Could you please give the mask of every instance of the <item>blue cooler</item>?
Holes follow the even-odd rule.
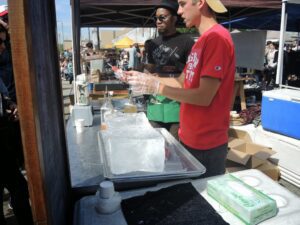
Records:
[[[261,117],[262,123],[262,127],[267,130],[285,135],[291,137],[295,138],[300,139],[300,90],[282,89],[267,91],[263,92],[262,105],[262,112]]]

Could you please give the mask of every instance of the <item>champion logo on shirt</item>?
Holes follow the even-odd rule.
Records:
[[[220,66],[215,66],[215,70],[217,71],[221,71],[222,69],[222,67]]]

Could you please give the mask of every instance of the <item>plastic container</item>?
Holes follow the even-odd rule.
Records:
[[[104,136],[101,131],[98,134],[98,138],[99,148],[103,165],[103,170],[104,176],[115,183],[122,183],[124,186],[135,183],[144,183],[148,181],[162,181],[185,178],[198,177],[206,171],[205,167],[188,152],[167,130],[163,128],[158,128],[154,130],[156,130],[164,137],[165,141],[165,156],[164,167],[162,172],[150,172],[140,171],[128,173],[120,174],[113,174],[109,164],[109,156],[108,151],[105,147],[104,140]]]
[[[291,137],[295,138],[300,139],[300,119],[299,115],[300,109],[300,91],[296,90],[284,89],[279,89],[277,90],[267,91],[263,93],[262,104],[262,112],[261,116],[262,122],[262,127],[267,130],[285,135]]]
[[[208,194],[222,205],[229,211],[235,215],[248,225],[254,225],[275,216],[277,214],[278,210],[276,205],[276,201],[271,198],[263,193],[257,190],[250,185],[257,186],[259,181],[253,177],[246,178],[249,184],[247,184],[241,180],[229,174],[226,175],[212,180],[207,181],[207,190]]]
[[[163,96],[156,96],[156,98],[152,98],[151,102],[147,105],[147,117],[149,120],[162,122],[166,123],[175,122],[179,122],[179,118],[180,104],[177,102],[167,98]],[[155,101],[157,102],[152,102]]]
[[[95,208],[98,214],[111,214],[115,212],[120,209],[121,197],[119,193],[117,192],[115,192],[113,183],[109,181],[104,181],[100,183],[99,188],[100,189],[96,192],[97,202]]]

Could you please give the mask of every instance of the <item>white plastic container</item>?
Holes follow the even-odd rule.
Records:
[[[255,225],[267,219],[276,215],[278,210],[277,211],[276,201],[267,195],[251,186],[250,185],[256,186],[259,181],[254,178],[250,179],[251,177],[247,179],[250,184],[248,184],[228,173],[227,175],[214,179],[207,181],[207,191],[209,195],[221,204],[232,213],[243,221],[249,225]]]

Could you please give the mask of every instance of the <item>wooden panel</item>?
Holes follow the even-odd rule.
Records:
[[[58,63],[58,56],[56,38],[56,27],[54,1],[50,0],[39,0],[33,1],[19,0],[17,1],[8,1],[9,7],[9,19],[10,23],[14,71],[15,78],[23,144],[24,148],[25,164],[27,172],[29,189],[34,219],[35,223],[44,225],[51,224],[61,225],[70,224],[71,217],[70,194],[70,182],[66,146],[61,85]]]

